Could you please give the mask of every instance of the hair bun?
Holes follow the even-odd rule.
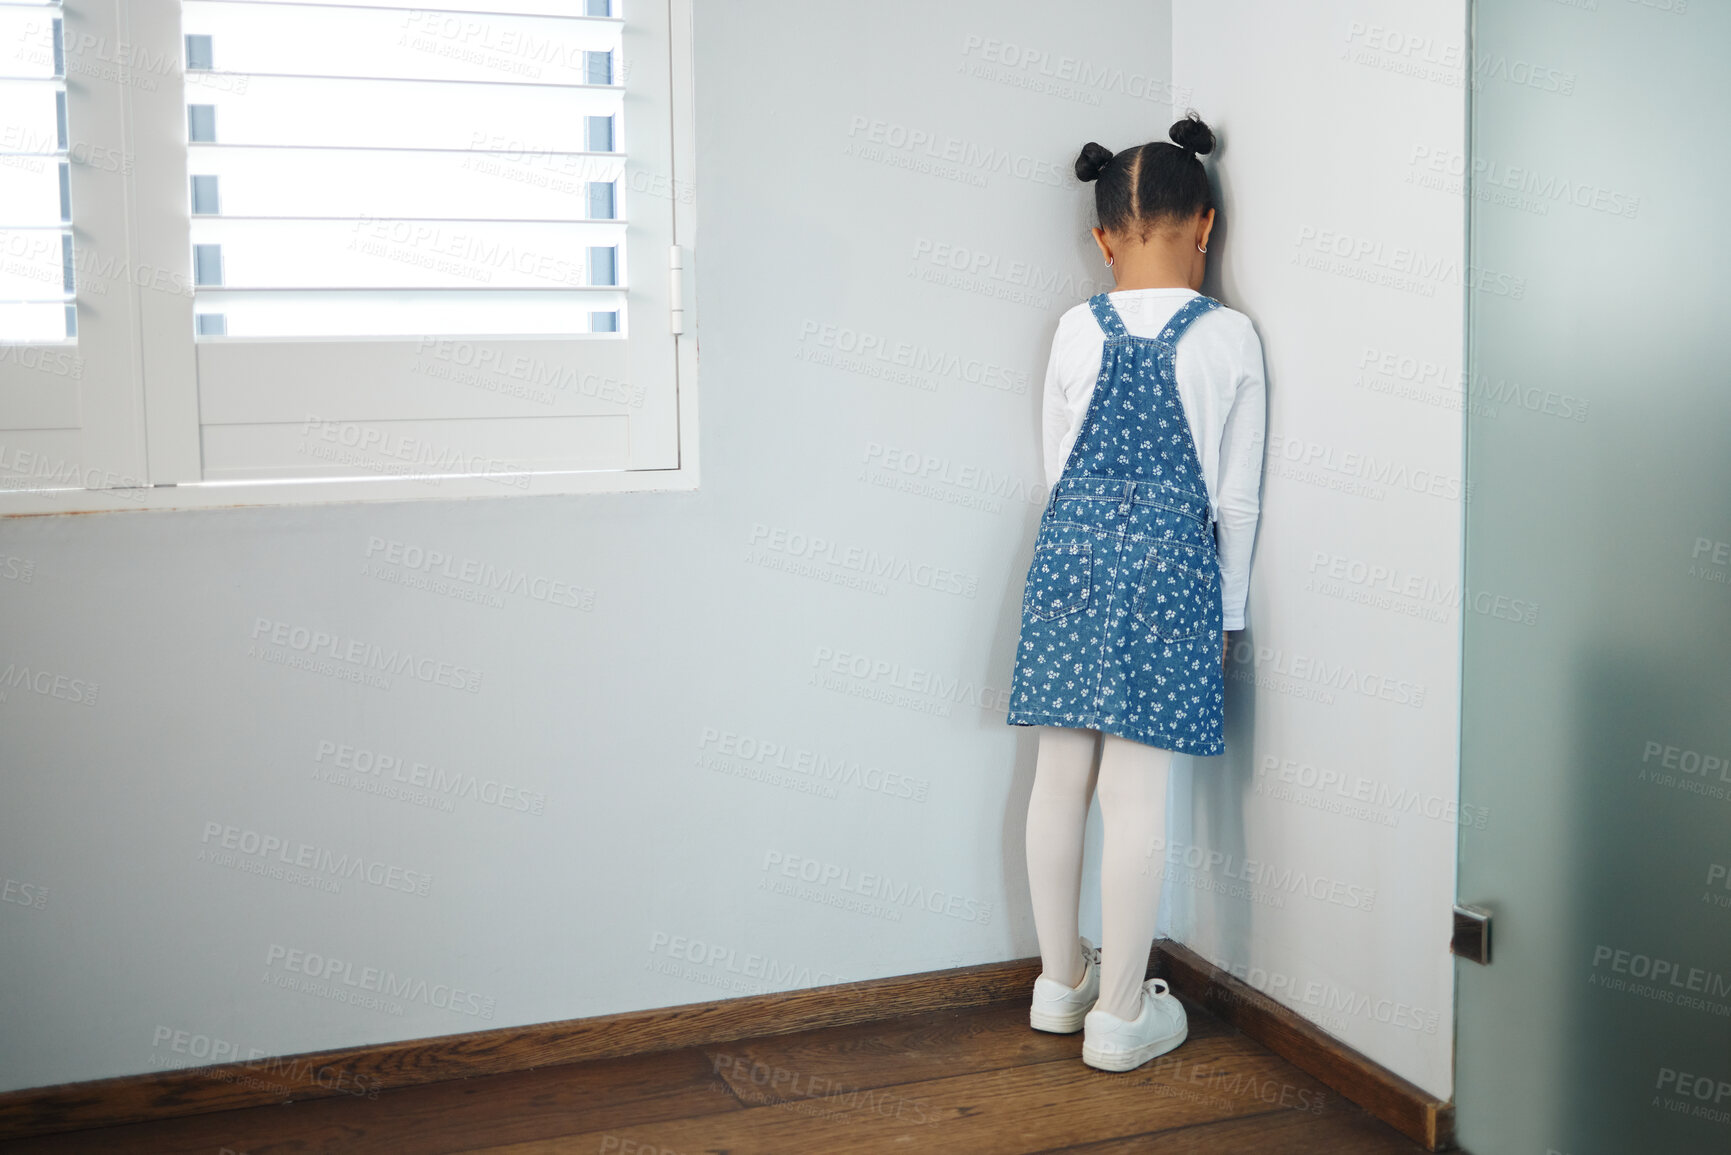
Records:
[[[1075,175],[1083,182],[1093,182],[1103,169],[1114,157],[1115,153],[1095,142],[1089,142],[1083,146],[1074,166]]]
[[[1170,139],[1180,148],[1197,155],[1205,155],[1212,151],[1215,144],[1215,136],[1209,126],[1192,110],[1183,118],[1173,124],[1169,131]]]

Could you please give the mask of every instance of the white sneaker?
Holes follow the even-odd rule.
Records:
[[[1070,1034],[1082,1029],[1085,1018],[1097,1000],[1099,985],[1099,950],[1084,936],[1080,940],[1084,962],[1084,975],[1076,988],[1067,987],[1041,974],[1035,981],[1029,1019],[1032,1028],[1049,1032]]]
[[[1085,1063],[1098,1069],[1112,1071],[1127,1071],[1176,1048],[1186,1040],[1188,1028],[1186,1011],[1162,978],[1151,978],[1142,983],[1140,1013],[1136,1019],[1128,1021],[1103,1010],[1091,1010],[1085,1017],[1082,1056]]]

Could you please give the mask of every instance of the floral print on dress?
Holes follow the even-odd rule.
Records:
[[[1212,517],[1203,475],[1176,385],[1175,346],[1189,325],[1220,303],[1206,296],[1194,297],[1178,309],[1156,338],[1132,337],[1105,293],[1088,302],[1106,337],[1099,378],[1071,453],[1045,507],[1024,591],[1021,625],[1010,692],[1009,724],[1093,728],[1159,747],[1200,756],[1224,752],[1221,589]]]

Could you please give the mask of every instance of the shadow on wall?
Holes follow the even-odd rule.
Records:
[[[1254,605],[1249,606],[1246,629],[1233,638],[1232,655],[1227,665],[1225,714],[1227,753],[1215,758],[1180,757],[1176,762],[1168,797],[1168,842],[1176,851],[1205,847],[1233,862],[1243,862],[1248,850],[1244,819],[1245,799],[1254,787],[1255,694],[1252,680],[1234,678],[1234,669],[1254,670],[1254,664],[1241,656],[1254,653]],[[1211,872],[1169,860],[1161,914],[1162,934],[1188,945],[1202,924],[1217,927],[1210,956],[1236,959],[1249,958],[1253,905],[1233,896],[1228,887],[1183,886],[1184,880],[1201,881]],[[1208,246],[1208,261],[1202,292],[1249,316],[1251,311],[1235,296],[1230,259],[1231,188],[1225,170],[1230,134],[1212,120],[1217,144],[1207,166],[1217,211]],[[1194,899],[1199,890],[1210,898],[1204,903]]]

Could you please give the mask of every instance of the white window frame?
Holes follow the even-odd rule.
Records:
[[[668,5],[672,171],[668,176],[675,242],[666,282],[654,294],[671,305],[667,319],[657,315],[666,305],[632,316],[633,330],[675,341],[674,403],[676,462],[672,467],[425,477],[310,478],[288,480],[183,481],[199,475],[200,424],[190,295],[136,293],[136,332],[125,334],[81,325],[78,340],[19,347],[33,351],[85,353],[86,342],[100,339],[109,348],[134,342],[129,380],[79,382],[86,423],[118,431],[119,439],[136,441],[130,459],[145,464],[134,471],[103,470],[112,483],[102,488],[0,489],[0,517],[93,512],[279,506],[382,501],[413,501],[697,489],[699,478],[697,423],[697,357],[694,268],[696,233],[693,61],[693,0],[627,0]],[[80,236],[82,219],[106,219],[123,210],[134,219],[185,191],[186,151],[168,158],[137,151],[124,206],[107,202],[81,209],[76,161],[74,165],[74,235]],[[127,0],[131,26],[115,32],[154,52],[172,51],[174,70],[155,97],[186,104],[179,0]],[[129,253],[96,252],[99,261],[127,261],[124,267],[177,269],[190,285],[192,254],[187,236],[170,228],[166,241],[151,238],[151,229],[129,229]],[[156,180],[151,160],[169,162],[178,175]],[[69,110],[77,138],[77,110]],[[81,0],[63,0],[69,11]],[[112,0],[98,6],[113,11]]]

